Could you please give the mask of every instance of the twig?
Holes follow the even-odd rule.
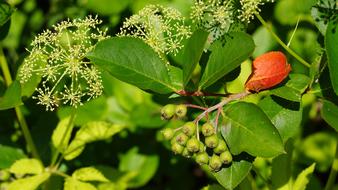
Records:
[[[185,104],[185,106],[192,108],[194,108],[203,110],[207,110],[207,108],[200,106],[192,104]]]
[[[206,92],[198,91],[191,92],[183,90],[178,90],[180,91],[176,91],[177,94],[183,96],[211,96],[222,97],[226,97],[227,95],[227,94],[211,93]]]

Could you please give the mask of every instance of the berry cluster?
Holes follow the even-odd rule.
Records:
[[[162,130],[162,134],[165,140],[170,140],[171,144],[171,150],[176,154],[180,154],[185,157],[190,158],[194,158],[197,163],[201,165],[208,165],[211,170],[216,172],[220,170],[223,164],[226,165],[230,164],[232,161],[232,156],[228,149],[226,143],[222,137],[218,135],[216,129],[212,124],[208,122],[202,125],[199,131],[198,127],[195,122],[189,121],[182,126],[176,129],[170,128],[166,128]],[[187,111],[186,105],[177,105],[169,104],[164,106],[161,112],[164,119],[170,119],[175,116],[180,117],[184,117]]]

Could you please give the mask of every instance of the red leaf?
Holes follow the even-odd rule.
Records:
[[[283,81],[288,75],[291,70],[291,66],[287,62],[286,56],[282,52],[276,51],[272,51],[259,56],[254,60],[252,65],[253,71],[245,84],[245,88],[249,91],[254,91],[256,92],[273,87]]]

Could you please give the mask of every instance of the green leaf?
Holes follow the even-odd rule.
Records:
[[[187,43],[184,47],[183,54],[181,58],[182,59],[183,73],[183,81],[184,85],[187,85],[195,68],[199,61],[202,55],[205,45],[206,41],[208,37],[209,33],[203,30],[196,30],[189,39]]]
[[[0,41],[1,41],[6,38],[7,35],[9,31],[11,24],[11,20],[7,21],[3,26],[0,26]]]
[[[331,102],[324,99],[323,104],[321,111],[321,115],[324,120],[333,128],[337,131],[338,131],[338,106]]]
[[[131,112],[130,113],[130,121],[135,125],[146,128],[158,128],[164,125],[167,121],[162,120],[160,111],[161,107],[160,106],[153,103],[154,104],[142,104],[135,106]]]
[[[308,76],[301,74],[289,74],[290,80],[288,80],[286,84],[278,88],[274,89],[270,91],[273,95],[286,99],[291,101],[300,102],[301,100],[302,95],[308,86],[310,84],[311,80]]]
[[[9,171],[12,173],[21,175],[30,174],[39,174],[43,172],[44,171],[44,167],[40,160],[34,159],[23,158],[23,159],[18,160],[10,167]]]
[[[125,128],[124,126],[119,125],[115,125],[105,122],[99,121],[97,122],[91,122],[82,127],[81,128],[76,134],[75,137],[65,151],[64,154],[66,160],[71,160],[81,154],[84,149],[86,144],[89,143],[96,141],[108,139]]]
[[[233,189],[240,184],[247,175],[251,169],[252,165],[252,163],[248,161],[244,160],[241,160],[237,161],[233,161],[229,167],[225,167],[221,170],[215,173],[213,173],[217,180],[224,188],[229,189]]]
[[[273,125],[269,119],[259,107],[251,103],[240,102],[225,106],[224,111],[225,117],[221,128],[223,137],[224,137],[229,147],[232,154],[237,155],[244,151],[248,153],[253,156],[267,157],[271,157],[276,156],[283,153],[283,143],[277,129]]]
[[[50,173],[44,173],[29,177],[28,177],[16,180],[9,184],[11,185],[8,186],[8,190],[34,190],[38,188],[40,184],[41,184],[47,180],[50,176]]]
[[[73,178],[78,180],[85,181],[93,181],[108,182],[109,180],[98,170],[92,167],[84,167],[86,168],[82,168],[75,170],[75,171],[72,175]]]
[[[0,1],[0,27],[1,27],[10,19],[11,15],[14,11],[14,9],[7,3],[3,1]]]
[[[5,93],[3,97],[0,98],[0,110],[4,110],[8,109],[13,108],[15,107],[23,104],[21,100],[21,86],[19,82],[18,81],[14,81],[8,88]]]
[[[20,149],[7,146],[1,145],[0,143],[0,169],[2,169],[9,168],[15,161],[26,157],[22,150]]]
[[[62,119],[58,124],[54,131],[53,132],[52,137],[52,141],[53,145],[58,151],[63,152],[64,152],[67,147],[68,143],[70,139],[72,130],[73,130],[74,124],[73,122],[70,122],[71,117],[67,117],[67,118]]]
[[[277,129],[283,140],[283,142],[285,142],[290,138],[294,136],[299,132],[301,124],[302,118],[302,107],[300,102],[287,101],[283,99],[276,97],[268,96],[259,102],[259,106],[265,113],[269,118]]]
[[[159,156],[155,155],[146,155],[138,153],[138,149],[136,148],[131,148],[125,155],[121,156],[119,167],[119,170],[125,172],[133,172],[135,173],[135,177],[131,179],[128,183],[128,187],[132,188],[136,188],[145,185],[154,175],[158,167],[159,163]]]
[[[169,93],[177,90],[171,83],[167,68],[164,61],[160,59],[158,54],[149,46],[140,39],[128,37],[115,37],[99,42],[96,47],[87,57],[96,65],[105,70],[118,79],[136,86],[142,89],[152,91],[163,94]]]
[[[256,46],[255,49],[253,53],[253,57],[257,57],[262,54],[271,50],[277,45],[277,43],[274,39],[270,32],[263,26],[261,26],[257,28],[253,35],[253,39]],[[270,27],[271,29],[271,26]]]
[[[312,19],[310,13],[311,7],[316,4],[317,0],[296,0],[298,1],[290,0],[281,0],[277,2],[275,9],[274,14],[276,18],[280,23],[285,24],[291,25],[296,24],[298,19],[306,21],[311,21],[312,23]]]
[[[310,179],[311,176],[314,171],[315,167],[316,164],[314,162],[312,165],[302,171],[297,177],[295,181],[293,186],[293,190],[305,190],[308,183],[309,183]]]
[[[69,177],[65,179],[64,188],[64,190],[97,190],[97,188],[91,184],[89,183],[82,182],[71,177]]]
[[[252,52],[254,51],[255,45],[251,36],[243,32],[232,32],[227,35],[224,42],[220,40],[213,43],[211,47],[211,53],[207,64],[199,85],[199,87],[204,89],[211,85],[228,73],[236,68],[251,55]]]
[[[330,23],[329,21],[327,32],[326,30],[325,42],[325,46],[327,54],[328,60],[328,64],[330,75],[331,82],[335,93],[338,95],[338,56],[337,58],[338,52],[338,25],[333,23],[333,21],[331,21]],[[335,32],[332,31],[335,29]]]

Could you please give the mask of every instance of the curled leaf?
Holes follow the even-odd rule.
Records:
[[[256,58],[253,63],[253,71],[245,84],[245,88],[249,91],[254,91],[256,92],[273,87],[283,81],[288,75],[291,70],[291,66],[287,62],[286,56],[281,52],[277,51],[273,51],[264,54]]]

